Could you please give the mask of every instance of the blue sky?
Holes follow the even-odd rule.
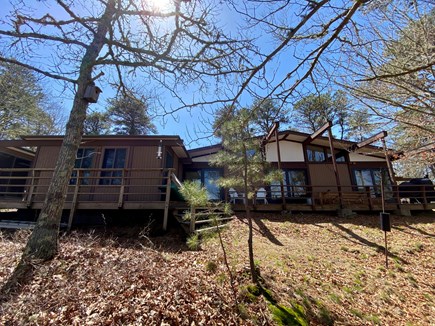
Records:
[[[213,120],[212,111],[221,107],[217,105],[211,105],[203,108],[196,107],[189,111],[185,109],[164,117],[158,117],[153,120],[157,128],[159,134],[174,135],[180,135],[185,141],[187,147],[205,146],[217,141],[212,138],[207,138],[211,132],[208,123]],[[164,108],[169,111],[178,107],[179,102],[165,90],[156,83],[149,83],[142,88],[145,95],[152,93],[152,99],[150,103],[151,108]],[[295,63],[293,49],[288,49],[279,54],[268,67],[265,75],[271,80],[280,81]],[[42,83],[50,92],[56,102],[68,113],[71,109],[74,90],[70,87],[65,89],[62,83],[45,78]],[[239,33],[240,27],[240,18],[233,11],[221,6],[221,11],[217,17],[218,21],[222,28],[233,33]],[[252,30],[256,37],[256,42],[264,54],[271,50],[276,43],[277,39],[255,26]],[[97,80],[97,84],[103,91],[98,104],[90,104],[89,111],[104,111],[107,99],[115,96],[115,88],[104,82]],[[195,85],[186,85],[180,96],[188,102],[197,97],[199,93],[195,93]],[[52,54],[42,47],[39,54],[41,62],[51,64]],[[47,6],[51,1],[34,1],[33,4],[39,8],[40,15],[47,13]],[[246,94],[240,98],[240,106],[249,106],[254,100]],[[54,11],[50,9],[49,12],[54,16],[67,16],[62,9]],[[259,96],[266,95],[267,91],[257,87],[254,92]],[[298,54],[308,51],[311,45],[306,45],[300,49]],[[10,9],[9,2],[3,8],[5,14]],[[85,10],[91,11],[95,8],[86,8]],[[298,17],[289,18],[298,21]],[[260,59],[253,57],[252,61]],[[310,87],[304,91],[310,91]],[[191,142],[197,138],[200,140]],[[214,92],[211,87],[210,92]]]
[[[212,107],[205,107],[204,109],[196,108],[189,110],[182,110],[178,111],[172,115],[160,116],[156,117],[153,121],[157,128],[158,134],[173,135],[180,135],[185,141],[187,147],[192,147],[206,145],[217,142],[216,140],[207,138],[210,132],[207,122],[212,120]],[[65,115],[68,115],[71,108],[74,95],[74,89],[70,86],[65,87],[64,83],[44,77],[42,80],[42,84],[46,90],[57,104],[64,110]],[[170,110],[177,108],[180,103],[157,84],[149,84],[142,88],[144,95],[151,94],[150,106],[153,108],[164,108]],[[61,17],[67,20],[68,16],[60,7],[55,6],[56,10],[50,5],[50,1],[27,1],[33,6],[39,9],[35,16],[40,17],[48,12],[56,18]],[[90,104],[88,112],[105,110],[107,99],[115,96],[116,89],[105,83],[101,83],[97,79],[96,84],[101,88],[103,92],[100,97],[99,102],[95,104]],[[221,25],[226,29],[232,29],[237,33],[237,22],[228,10],[222,12],[218,18]],[[53,55],[42,46],[38,50],[39,63],[51,65]],[[194,86],[187,85],[182,96],[188,102],[197,95],[193,90]],[[1,16],[13,9],[8,0],[2,7],[3,14]],[[201,138],[197,141],[192,143],[196,138]],[[84,10],[92,10],[90,7]]]

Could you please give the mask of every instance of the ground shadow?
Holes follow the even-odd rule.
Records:
[[[283,246],[283,245],[275,236],[270,230],[263,222],[260,218],[254,218],[253,220],[258,227],[260,229],[257,229],[260,234],[265,237],[272,243],[279,246]]]
[[[281,213],[273,212],[252,212],[253,219],[260,217],[273,223],[275,222],[279,223],[288,222],[299,224],[315,224],[328,223],[349,224],[358,225],[371,228],[380,228],[380,223],[379,212],[366,213],[362,213],[347,217],[338,217],[336,212],[318,212],[320,213],[304,212]],[[410,217],[391,214],[390,216],[392,226],[408,226],[422,223],[425,224],[435,223],[435,212],[421,212]],[[240,216],[244,216],[244,213],[240,213]]]
[[[265,237],[272,243],[279,246],[283,246],[283,245],[263,222],[259,216],[255,214],[252,218],[253,222],[257,225],[253,225],[253,230],[257,232],[264,237]],[[246,219],[246,216],[244,215],[239,214],[237,217],[241,222],[247,225],[248,225],[248,223]]]
[[[360,244],[374,248],[377,252],[385,252],[385,247],[374,242],[368,240],[362,237],[351,230],[341,225],[336,223],[332,223],[335,227],[344,232],[357,241],[356,242],[356,243]],[[394,254],[387,250],[387,252],[388,256],[404,264],[408,264],[408,262],[402,258]],[[339,233],[334,233],[340,235],[344,238],[347,238],[345,237]],[[355,244],[355,241],[351,241],[354,242]]]
[[[432,234],[420,229],[421,228],[417,228],[408,224],[407,223],[406,227],[419,233],[423,235],[428,237],[435,238],[435,234]],[[403,232],[403,229],[402,230]]]

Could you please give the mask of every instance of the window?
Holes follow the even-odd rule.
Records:
[[[344,151],[337,151],[336,149],[335,154],[336,163],[337,162],[346,162],[346,158],[345,153]],[[332,161],[331,156],[331,152],[328,148],[327,150],[327,154],[328,160]]]
[[[323,148],[322,147],[308,146],[307,147],[307,158],[309,162],[324,162],[325,160],[325,153]]]
[[[355,169],[353,170],[356,183],[357,187],[359,191],[365,191],[365,187],[370,187],[370,191],[373,196],[381,196],[381,182],[384,186],[385,192],[387,194],[391,194],[392,190],[387,170],[384,168],[369,168],[365,169]]]
[[[185,171],[185,179],[193,181],[197,183],[206,188],[208,195],[209,200],[221,200],[221,190],[219,186],[218,186],[216,182],[222,175],[221,170],[217,169],[200,169],[198,170]]]
[[[307,158],[309,162],[321,162],[332,161],[331,156],[331,152],[329,148],[325,148],[317,146],[308,145],[307,148]],[[336,162],[346,162],[346,159],[345,152],[341,151],[335,150],[335,154]]]
[[[122,169],[125,167],[126,155],[127,152],[126,148],[109,148],[105,149],[103,161],[102,165],[102,169]],[[101,174],[100,185],[120,185],[122,182],[121,175],[122,177],[122,170],[113,170],[111,171],[102,171]]]
[[[93,156],[95,152],[94,148],[81,148],[77,150],[76,158],[74,168],[79,169],[91,168],[92,164]],[[80,184],[89,185],[89,181],[88,177],[89,177],[92,171],[81,171],[80,180]],[[71,177],[69,184],[73,185],[77,184],[77,171],[73,171]]]
[[[307,195],[306,184],[306,170],[284,170],[283,173],[284,197],[303,197]],[[281,187],[279,181],[271,182],[271,195],[272,199],[280,198],[282,197],[281,192]]]

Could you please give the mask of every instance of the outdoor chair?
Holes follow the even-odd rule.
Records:
[[[259,188],[256,194],[255,203],[256,203],[260,202],[264,204],[268,204],[268,201],[266,197],[267,196],[267,192],[265,188],[261,187],[263,188]]]
[[[241,197],[234,188],[231,188],[229,189],[230,203],[236,204],[237,199],[238,200],[241,200],[244,204],[245,202],[245,197],[242,195]]]

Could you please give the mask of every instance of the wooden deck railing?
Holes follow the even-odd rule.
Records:
[[[269,205],[273,204],[292,207],[296,207],[310,206],[312,210],[326,210],[338,208],[352,208],[356,210],[378,210],[386,205],[390,210],[399,205],[411,205],[411,208],[425,210],[435,208],[435,193],[434,186],[426,185],[411,185],[389,186],[384,189],[380,186],[340,186],[340,193],[336,185],[325,185],[321,186],[303,185],[284,185],[284,201],[281,189],[279,185],[274,186],[264,186],[260,192],[266,192],[265,199],[263,194],[257,198],[251,199],[253,205],[260,205],[264,204]],[[238,196],[237,198],[231,198],[233,202],[242,204],[246,200],[245,195],[241,190],[235,189]]]
[[[164,207],[166,214],[171,200],[178,200],[172,194],[174,189],[182,184],[175,175],[173,169],[153,168],[155,169],[74,169],[69,182],[66,200],[66,205],[71,208],[72,214],[78,205],[88,208],[123,208],[123,207],[140,209],[145,208],[145,204],[154,203],[160,207]],[[339,194],[337,186],[333,185],[316,186],[310,185],[284,185],[284,201],[283,199],[280,184],[271,186],[263,186],[266,190],[266,200],[259,200],[254,204],[275,204],[299,206],[314,210],[323,210],[341,207],[347,207],[364,210],[373,210],[386,203],[391,206],[404,204],[403,199],[408,198],[413,208],[419,205],[424,209],[432,208],[435,197],[435,192],[433,186],[423,185],[419,186],[413,185],[387,186],[384,191],[383,202],[380,186],[361,187],[357,186],[341,186]],[[12,208],[4,203],[20,203],[20,207],[37,207],[43,203],[54,169],[36,168],[34,169],[0,169],[0,208]],[[240,196],[242,191],[237,191]]]
[[[69,181],[66,203],[78,198],[82,201],[96,202],[101,201],[105,201],[116,202],[120,208],[127,201],[131,202],[138,201],[165,201],[166,188],[168,179],[170,179],[174,169],[74,169],[73,173]],[[19,198],[29,204],[43,201],[53,174],[53,169],[39,168],[33,169],[0,169],[0,192],[1,200],[11,199],[12,200]]]
[[[178,179],[174,180],[174,169],[153,168],[155,169],[74,169],[70,179],[66,197],[66,207],[70,208],[69,227],[71,224],[73,216],[78,205],[89,208],[121,208],[128,204],[132,207],[147,208],[160,207],[165,209],[164,220],[164,229],[167,225],[168,211],[171,194],[171,182],[179,183]],[[40,207],[44,201],[54,170],[45,168],[36,168],[34,169],[0,169],[0,208],[11,208],[15,202],[16,208],[29,207]],[[154,206],[149,205],[154,202]]]

